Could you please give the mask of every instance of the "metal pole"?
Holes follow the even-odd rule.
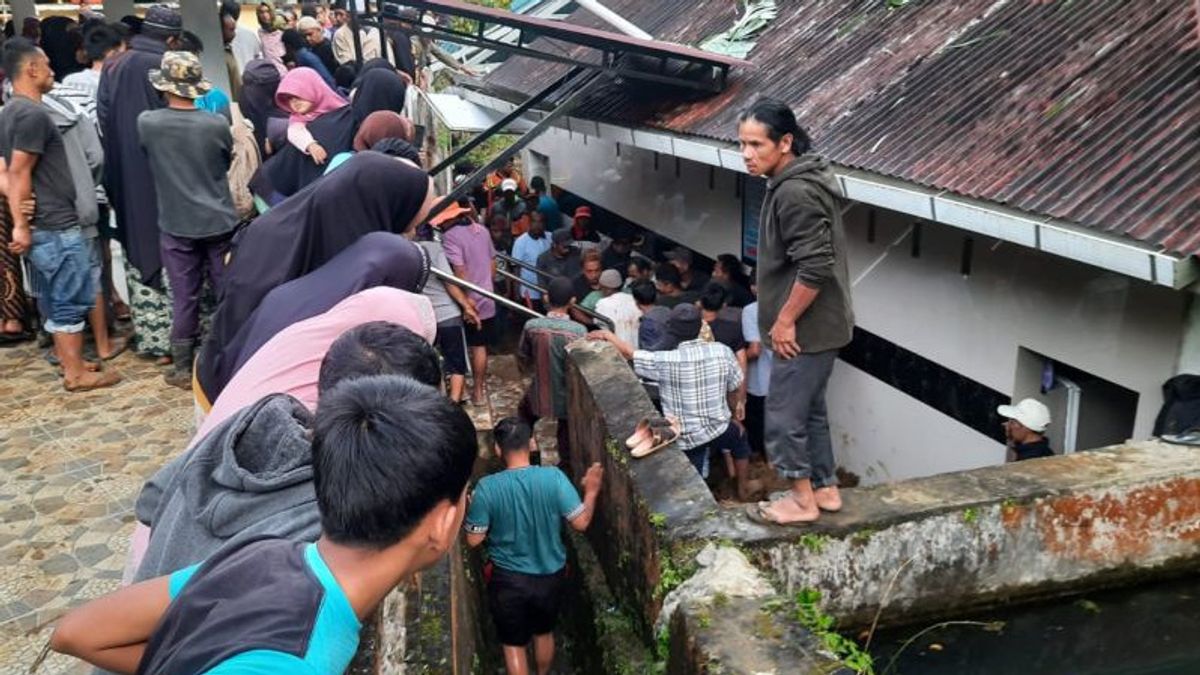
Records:
[[[507,263],[515,265],[527,270],[534,272],[540,276],[547,278],[553,278],[555,275],[540,269],[535,266],[505,254],[497,252],[495,255],[499,259]]]
[[[511,279],[540,293],[544,294],[549,293],[547,289],[527,280],[519,276],[502,269],[496,269],[497,273],[507,278]]]
[[[543,315],[521,304],[489,291],[470,282],[464,280],[454,275],[432,267],[429,271],[444,282],[451,283],[489,298],[508,307],[525,313],[535,318],[545,318]]]
[[[603,323],[611,329],[615,327],[615,323],[610,318],[606,316],[577,304],[571,307],[572,309]],[[507,278],[514,280],[543,294],[548,296],[548,290],[511,273],[501,269],[497,269],[498,273]],[[497,257],[504,255],[496,253]]]
[[[355,59],[360,70],[364,62],[363,55],[363,50],[358,19],[358,9],[359,3],[365,0],[349,0],[348,5],[350,26],[352,33],[352,37],[355,54]]]

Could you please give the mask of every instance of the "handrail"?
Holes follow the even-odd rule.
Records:
[[[611,330],[615,330],[615,322],[606,316],[578,305],[574,305],[572,309],[586,315],[603,324]],[[547,289],[530,282],[519,276],[498,268],[496,271],[503,276],[518,282],[544,295],[549,293]]]
[[[533,272],[544,278],[553,278],[554,275],[535,266],[506,254],[496,251],[495,256],[499,259],[507,263],[512,264]]]
[[[514,301],[494,293],[454,275],[431,267],[430,272],[444,282],[451,283],[491,299],[506,306],[523,312],[535,318],[545,318],[545,315]]]
[[[503,253],[495,252],[496,258],[504,262],[513,264],[546,277],[555,276]],[[610,329],[615,328],[615,322],[610,318],[599,313],[576,304],[572,309],[592,318],[600,321],[607,325]],[[513,279],[544,294],[548,292],[547,289],[526,280],[503,270],[496,270],[507,277]]]

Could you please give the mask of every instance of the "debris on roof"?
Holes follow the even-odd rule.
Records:
[[[778,16],[778,10],[775,0],[745,0],[743,13],[731,28],[701,42],[699,47],[704,50],[739,58],[746,58],[756,45],[758,36],[766,26]]]

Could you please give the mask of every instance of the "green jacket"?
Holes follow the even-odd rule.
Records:
[[[760,217],[757,278],[759,302],[759,325],[765,344],[770,345],[769,333],[795,282],[819,290],[818,296],[796,322],[796,340],[803,352],[812,353],[841,348],[851,341],[854,319],[849,284],[840,190],[827,161],[817,155],[806,154],[797,158],[778,175],[769,180]]]

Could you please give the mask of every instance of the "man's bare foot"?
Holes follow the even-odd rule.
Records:
[[[827,486],[814,490],[815,501],[818,508],[823,511],[830,512],[839,512],[842,508],[842,500],[837,486]]]
[[[20,320],[8,320],[4,322],[2,330],[4,333],[16,335],[24,333],[24,328]]]
[[[794,492],[789,491],[789,495],[771,502],[760,502],[752,507],[751,518],[768,524],[789,525],[815,522],[820,516],[820,511],[815,503],[802,504]]]
[[[110,338],[108,341],[108,353],[97,352],[99,357],[103,361],[111,360],[125,351],[128,347],[128,341],[124,338]]]
[[[121,381],[121,376],[114,371],[105,371],[101,372],[85,372],[73,380],[64,378],[64,388],[70,392],[76,392],[87,391],[111,386],[115,385]]]

